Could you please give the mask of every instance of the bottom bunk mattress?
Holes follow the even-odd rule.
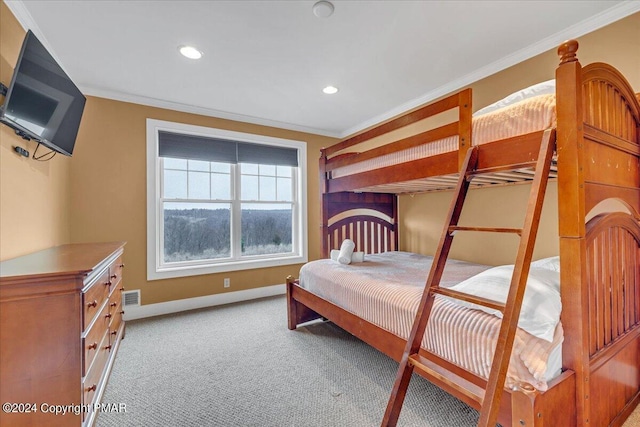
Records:
[[[328,301],[406,340],[410,332],[432,262],[433,257],[404,252],[388,252],[380,254],[366,255],[365,262],[346,265],[327,259],[313,261],[304,265],[300,272],[299,284],[303,288]],[[437,296],[422,344],[423,348],[483,378],[488,378],[500,327],[500,318],[476,309],[465,307],[447,298]],[[561,359],[562,327],[559,321],[549,340],[539,338],[519,328],[515,340],[505,386],[510,387],[520,383],[526,383],[541,391],[547,390],[547,382],[560,373],[562,363]],[[492,267],[455,260],[448,260],[440,286],[451,287]]]

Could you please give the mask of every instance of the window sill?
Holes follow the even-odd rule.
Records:
[[[289,256],[269,259],[235,261],[214,264],[167,267],[158,268],[154,266],[147,267],[147,280],[151,281],[165,279],[227,272],[289,265],[306,263],[308,260],[306,256]]]

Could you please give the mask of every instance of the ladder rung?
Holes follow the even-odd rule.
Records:
[[[448,230],[449,234],[455,231],[478,231],[487,232],[508,233],[512,233],[516,234],[521,235],[523,230],[520,228],[507,228],[485,227],[479,227],[457,226],[449,226]]]
[[[503,313],[504,312],[505,304],[500,302],[480,297],[470,294],[453,290],[451,289],[439,287],[431,287],[431,294],[437,294],[445,296],[459,300],[464,301],[486,307],[492,309],[497,310]]]
[[[473,401],[477,402],[481,405],[486,391],[481,387],[440,366],[433,362],[418,354],[413,354],[409,356],[409,364],[413,366],[415,371],[424,375],[428,378],[438,381],[454,389],[464,396]]]

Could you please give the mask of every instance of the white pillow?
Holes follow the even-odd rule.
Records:
[[[552,342],[555,329],[560,319],[561,303],[559,290],[560,282],[559,273],[553,270],[531,267],[518,324],[520,328],[541,339]],[[508,293],[514,266],[510,265],[505,265],[486,270],[450,288],[457,291],[466,293],[504,303]],[[455,299],[451,300],[465,307],[477,309],[496,316],[502,319],[502,313],[497,310]]]
[[[499,109],[523,100],[537,96],[547,94],[555,94],[555,78],[544,82],[533,85],[513,93],[504,98],[477,111],[472,115],[475,117],[492,112]]]
[[[533,268],[539,268],[546,269],[558,272],[560,272],[560,261],[559,256],[553,256],[555,257],[544,258],[533,262],[529,265]]]

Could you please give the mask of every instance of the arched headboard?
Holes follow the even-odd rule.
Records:
[[[322,236],[324,257],[327,257],[332,249],[339,249],[343,240],[348,238],[354,241],[356,251],[361,251],[367,254],[398,250],[397,203],[397,196],[392,194],[374,193],[357,193],[342,192],[323,194],[323,227]]]
[[[640,209],[640,195],[638,191],[638,157],[640,153],[640,104],[629,83],[621,73],[610,65],[602,63],[592,63],[582,68],[582,92],[584,128],[585,139],[589,142],[584,144],[583,161],[584,181],[591,187],[607,185],[607,192],[600,189],[587,189],[586,194],[586,212],[605,198],[614,196],[619,198],[636,210]]]

